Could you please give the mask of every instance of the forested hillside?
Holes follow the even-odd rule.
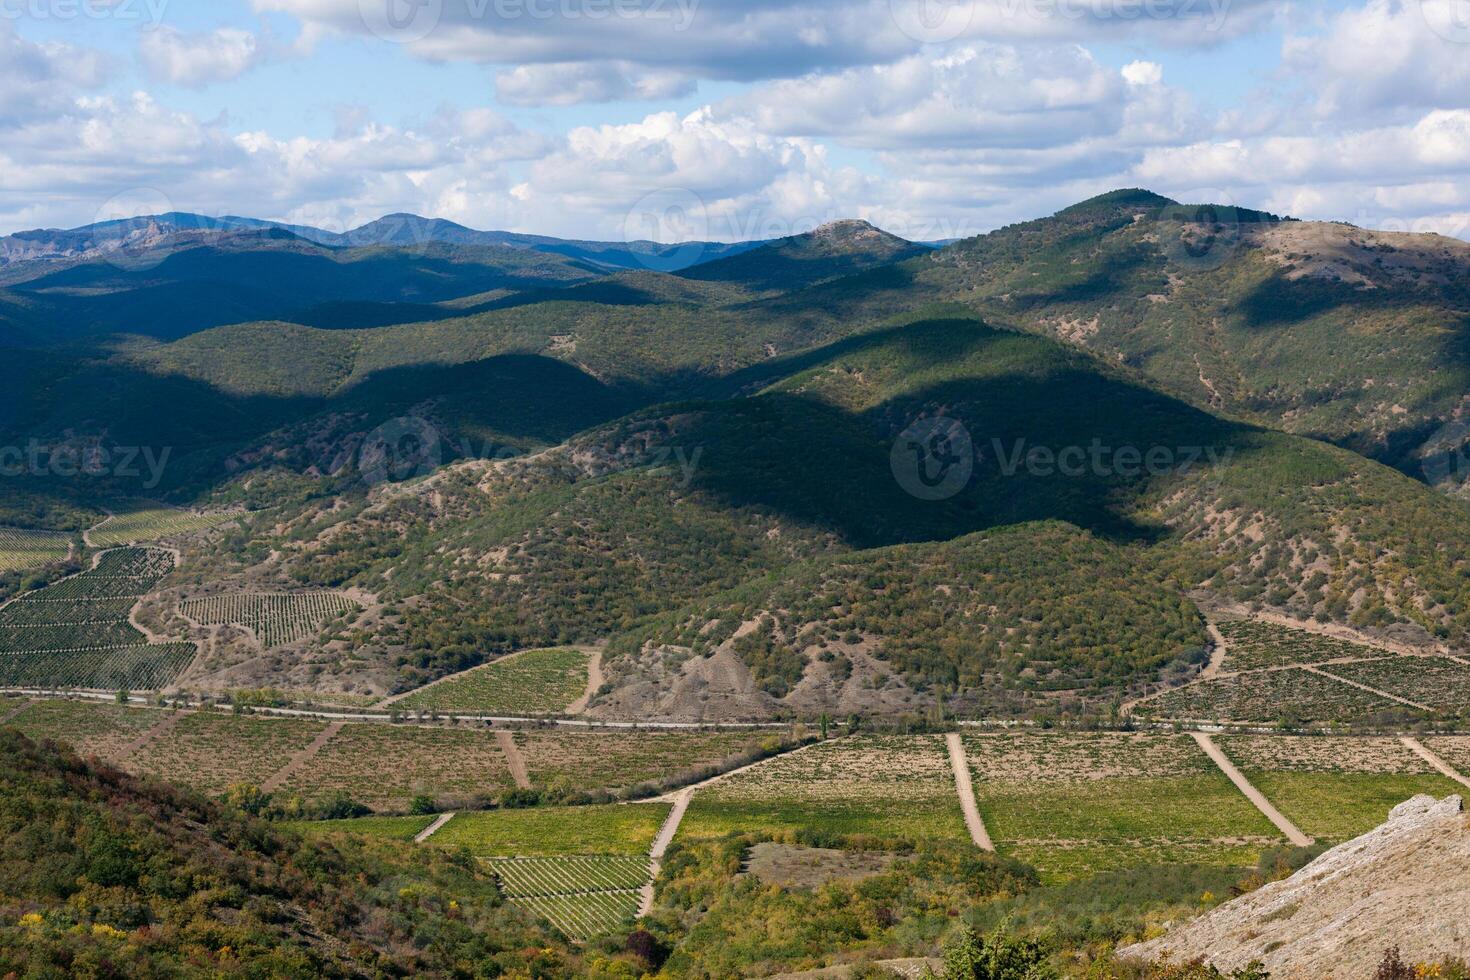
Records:
[[[17,349],[0,422],[10,436],[81,447],[166,447],[154,486],[109,470],[84,485],[30,472],[7,486],[15,526],[74,531],[113,500],[146,496],[250,513],[186,542],[186,572],[166,580],[149,608],[204,649],[180,683],[202,687],[276,684],[369,694],[409,688],[522,648],[609,643],[608,680],[592,711],[702,718],[714,687],[730,693],[718,711],[750,718],[856,709],[993,713],[1110,709],[1138,691],[1197,671],[1208,645],[1196,601],[1255,604],[1287,616],[1391,634],[1406,644],[1462,646],[1470,629],[1470,577],[1454,546],[1470,529],[1464,507],[1416,478],[1414,441],[1449,417],[1462,384],[1447,353],[1462,323],[1464,249],[1424,236],[1399,240],[1242,210],[1186,208],[1147,192],[1124,191],[936,251],[845,221],[680,272],[609,272],[538,250],[485,244],[442,227],[428,244],[351,249],[278,230],[239,232],[177,249],[146,273],[90,259],[48,273],[55,286],[92,284],[99,304],[154,284],[239,276],[291,292],[294,263],[326,264],[336,279],[313,280],[336,316],[230,323],[162,343],[134,339],[95,349]],[[180,602],[200,595],[350,589],[363,614],[279,651],[220,641],[176,615]],[[961,477],[952,487],[924,483],[935,446]]]

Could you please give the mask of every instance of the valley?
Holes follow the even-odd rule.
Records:
[[[711,249],[694,265],[643,263],[657,249],[516,239],[396,215],[373,245],[299,227],[201,227],[169,215],[115,257],[31,241],[0,267],[0,330],[13,380],[0,400],[0,510],[0,713],[18,784],[57,779],[137,808],[240,822],[235,851],[292,854],[291,900],[357,924],[360,939],[302,954],[372,975],[439,970],[458,944],[494,945],[498,976],[756,976],[931,958],[963,927],[1041,935],[1068,970],[1291,874],[1322,851],[1373,830],[1404,800],[1470,789],[1470,514],[1460,492],[1458,423],[1470,253],[1459,243],[1217,209],[1210,218],[1146,191],[1117,191],[1033,221],[935,248],[844,220],[786,239]],[[312,935],[314,916],[250,899],[237,921]],[[319,890],[330,866],[378,883],[357,897]],[[453,939],[392,942],[428,915]],[[81,799],[64,804],[88,827],[107,820]]]

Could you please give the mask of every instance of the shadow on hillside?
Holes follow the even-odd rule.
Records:
[[[833,529],[855,548],[949,538],[996,526],[1034,520],[1060,519],[1116,540],[1152,540],[1160,531],[1136,517],[1143,496],[1178,477],[1178,466],[1206,467],[1205,448],[1220,454],[1250,452],[1238,437],[1246,431],[1172,399],[1090,367],[1086,360],[1041,339],[1027,338],[1037,353],[1034,363],[1015,363],[991,377],[939,378],[915,390],[894,394],[867,411],[850,412],[814,397],[777,390],[752,398],[709,404],[703,425],[683,437],[704,449],[694,485],[732,504],[768,507],[800,522]],[[877,357],[900,357],[905,370],[914,370],[916,353],[923,368],[987,354],[992,343],[1016,336],[962,321],[929,321],[851,338],[783,362],[785,378],[824,365],[858,366]],[[901,438],[913,421],[942,414],[965,425],[976,453],[972,478],[950,499],[929,502],[909,494],[895,475],[895,465],[904,466]],[[1030,466],[1023,461],[1033,449],[1056,454],[1070,447],[1082,448],[1081,472],[1072,453],[1065,473],[1042,457]],[[1168,454],[1168,464],[1148,473],[1140,463],[1153,449]]]
[[[169,452],[164,483],[150,493],[188,495],[222,484],[232,476],[225,462],[234,455],[268,444],[274,447],[269,457],[252,461],[302,472],[334,459],[334,450],[350,454],[356,444],[344,440],[401,416],[426,416],[440,431],[442,457],[447,461],[471,451],[520,450],[560,442],[579,431],[626,414],[649,400],[637,390],[607,385],[564,361],[530,355],[507,355],[454,365],[393,368],[375,374],[334,397],[278,397],[232,394],[196,379],[146,372],[121,361],[76,361],[45,353],[14,352],[31,359],[26,384],[0,400],[0,417],[6,445],[58,445],[68,433],[106,433],[105,445]],[[127,494],[140,492],[132,477],[106,478],[98,493]]]

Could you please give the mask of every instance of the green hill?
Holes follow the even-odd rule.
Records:
[[[755,715],[806,708],[801,678],[826,662],[819,642],[847,636],[921,700],[942,696],[959,710],[1030,711],[1039,699],[1066,694],[1096,706],[1198,661],[1204,640],[1189,595],[1197,590],[1309,617],[1463,641],[1470,622],[1470,582],[1446,543],[1470,533],[1470,518],[1458,504],[1383,466],[1330,446],[1229,421],[1152,390],[1141,376],[1045,338],[992,329],[970,318],[908,320],[762,366],[756,396],[652,407],[581,434],[556,449],[516,463],[461,463],[431,480],[432,495],[407,486],[367,507],[342,511],[330,496],[311,502],[277,529],[257,528],[251,547],[276,555],[280,573],[303,585],[360,587],[380,594],[398,611],[371,632],[319,648],[292,671],[328,671],[341,682],[367,666],[395,668],[404,687],[513,649],[612,640],[620,685],[668,688],[694,649],[716,650],[736,627],[771,615],[770,649],[738,650],[763,694],[746,707]],[[930,500],[900,473],[913,422],[941,416],[965,427],[973,452],[973,472],[950,494]],[[651,667],[645,648],[673,653]]]
[[[739,255],[708,262],[680,273],[685,278],[704,281],[737,283],[756,293],[783,292],[816,285],[880,266],[889,265],[928,251],[924,246],[914,244],[880,230],[865,221],[837,221],[822,226],[811,232],[778,240]]]
[[[36,744],[8,728],[0,730],[0,969],[14,976],[330,976],[456,975],[470,961],[492,975],[534,968],[548,978],[578,976],[576,955],[504,903],[491,876],[471,858],[436,849],[370,843],[366,839],[306,840],[194,794],[83,761],[52,743]]]
[[[1337,442],[1423,478],[1423,446],[1433,432],[1454,417],[1470,379],[1465,340],[1470,326],[1470,246],[1451,238],[1363,230],[1348,225],[1286,221],[1240,208],[1182,206],[1150,196],[1126,193],[1093,200],[1060,213],[955,244],[935,255],[921,276],[928,285],[965,302],[991,322],[1054,336],[1139,368],[1163,387],[1195,402],[1289,431]]]

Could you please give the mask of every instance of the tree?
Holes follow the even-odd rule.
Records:
[[[983,938],[974,930],[967,930],[959,939],[945,947],[942,980],[1051,980],[1058,975],[1047,963],[1047,949],[1039,942],[1032,939],[1015,938],[1008,935],[1009,919]]]

